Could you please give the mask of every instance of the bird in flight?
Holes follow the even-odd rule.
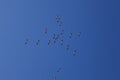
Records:
[[[69,50],[70,46],[71,45],[67,45],[66,48],[67,52]]]
[[[74,50],[73,52],[73,56],[76,56],[77,54],[77,50]]]
[[[50,45],[50,40],[48,40],[48,45]]]
[[[60,66],[57,70],[57,72],[60,72],[61,70]]]
[[[27,42],[30,40],[26,39],[25,44],[25,45],[29,43]]]
[[[40,40],[37,40],[36,45],[39,45]]]
[[[82,32],[78,32],[78,37],[80,37],[81,33]]]
[[[62,21],[59,21],[59,26],[62,26]]]
[[[64,31],[63,28],[60,34],[63,35]]]
[[[54,32],[53,37],[54,40],[56,35],[56,34]]]
[[[61,39],[60,44],[63,45],[63,40],[62,41]]]
[[[48,29],[46,27],[45,29],[45,34],[47,34],[48,33]]]
[[[53,37],[54,43],[56,43],[59,38],[59,35],[56,35],[54,32]]]
[[[60,17],[58,16],[56,16],[56,20],[60,20]]]
[[[59,15],[58,17],[57,15],[56,18],[57,23],[59,23],[60,19]]]
[[[73,34],[74,33],[70,33],[69,36],[70,40],[72,38]]]
[[[53,79],[53,80],[57,80],[56,75]]]

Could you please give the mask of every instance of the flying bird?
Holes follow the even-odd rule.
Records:
[[[37,46],[40,42],[40,40],[37,40],[36,44]]]
[[[55,39],[55,35],[56,36],[54,32],[53,37],[53,39]]]
[[[50,40],[48,40],[48,45],[50,45]]]
[[[62,21],[59,21],[59,26],[62,26]]]
[[[60,20],[60,17],[58,16],[56,16],[56,20]]]
[[[60,34],[63,35],[64,31],[63,29]]]
[[[73,56],[76,56],[77,54],[77,50],[74,50],[73,52]]]
[[[81,33],[82,32],[78,32],[78,37],[80,37]]]
[[[53,79],[53,80],[57,80],[56,75]]]
[[[45,29],[45,34],[47,34],[48,33],[48,29],[46,27]]]
[[[61,39],[60,44],[63,45],[63,40],[62,41]]]
[[[74,33],[70,33],[69,36],[70,40],[72,38],[73,34]]]
[[[61,70],[61,68],[59,68],[58,67],[57,72],[60,72]]]
[[[30,40],[26,39],[25,44],[25,45],[29,43],[27,42]]]
[[[70,46],[71,45],[67,45],[66,48],[67,52],[69,50]]]

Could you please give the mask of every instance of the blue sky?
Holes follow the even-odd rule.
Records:
[[[56,76],[58,80],[120,80],[120,60],[119,58],[120,54],[119,48],[120,42],[120,36],[119,38],[120,32],[119,24],[120,18],[119,1],[117,0],[61,0],[0,0],[0,57],[0,80],[53,80],[53,77]],[[51,43],[48,47],[47,42],[52,37],[53,33],[59,33],[63,28],[65,31],[64,36],[59,39],[64,39],[64,44],[62,47],[58,42],[55,44]],[[62,27],[59,27],[56,22],[55,17],[57,15],[59,15],[63,23]],[[74,49],[77,49],[79,53],[75,56],[71,56]],[[65,47],[68,43],[71,46],[69,51],[65,51]],[[68,34],[72,32],[74,37],[71,39],[68,38]],[[26,38],[29,38],[29,43],[25,46],[24,43]],[[82,31],[81,38],[77,37],[77,32]],[[57,73],[56,70],[59,67],[63,68],[60,73]],[[35,44],[38,39],[40,39],[40,45],[36,46]],[[44,29],[48,27],[48,34],[44,34]]]

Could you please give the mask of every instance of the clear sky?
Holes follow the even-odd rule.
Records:
[[[58,80],[120,80],[120,50],[119,52],[120,46],[120,1],[118,0],[0,0],[0,80],[53,80],[53,77],[56,76]],[[64,43],[62,47],[58,41],[56,44],[52,43],[48,46],[47,44],[48,40],[52,38],[53,33],[57,33],[61,31],[63,28],[65,31],[64,35],[59,38],[64,40]],[[60,28],[57,24],[55,18],[56,15],[59,15],[63,23]],[[75,56],[72,55],[74,49],[78,49],[78,54]],[[73,38],[69,40],[68,35],[72,32],[73,34]],[[66,52],[66,46],[68,43],[70,46],[70,50]],[[48,27],[48,34],[44,34],[44,29]],[[82,33],[80,38],[76,35],[80,30]],[[60,67],[63,69],[58,73],[56,71],[56,69]],[[29,42],[27,45],[24,44],[26,39],[27,37],[29,40]],[[36,42],[39,38],[40,43],[37,47]]]

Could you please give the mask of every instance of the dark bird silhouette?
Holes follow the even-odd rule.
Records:
[[[64,31],[63,28],[60,34],[63,35]]]
[[[39,45],[40,41],[41,40],[37,40],[36,45]]]
[[[73,34],[74,33],[70,33],[69,36],[70,40],[72,38]]]
[[[73,56],[76,56],[77,54],[77,50],[74,50],[73,52]]]
[[[55,35],[56,36],[54,32],[53,37],[53,39],[55,39]]]
[[[66,48],[67,52],[69,50],[70,46],[71,45],[67,45]]]
[[[63,45],[63,40],[62,41],[61,39],[60,44]]]
[[[60,72],[61,70],[61,68],[59,68],[58,67],[57,72]]]
[[[62,21],[59,21],[59,26],[62,26]]]
[[[80,37],[81,33],[82,32],[78,32],[78,37]]]
[[[56,16],[56,20],[60,20],[60,17],[58,16]]]
[[[25,44],[25,45],[29,43],[27,42],[30,40],[26,39]]]
[[[50,45],[50,40],[48,40],[48,45]]]
[[[53,79],[53,80],[57,80],[56,75]]]
[[[48,33],[48,29],[46,27],[45,29],[45,34],[47,34]]]

